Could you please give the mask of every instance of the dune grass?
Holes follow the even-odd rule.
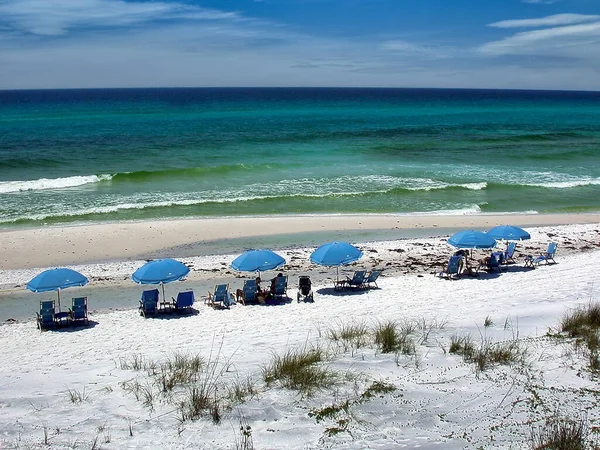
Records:
[[[576,339],[575,344],[578,349],[585,349],[589,363],[589,369],[596,372],[600,371],[600,304],[596,303],[589,303],[589,304],[581,306],[563,316],[561,320],[561,331],[566,332],[568,336]]]
[[[413,355],[416,351],[414,342],[410,335],[414,332],[416,328],[415,324],[408,322],[400,324],[394,321],[379,322],[375,327],[374,333],[375,339],[375,343],[379,348],[382,353],[396,353],[408,355]]]
[[[531,444],[530,448],[533,450],[598,450],[598,446],[588,441],[589,433],[586,421],[582,419],[571,419],[555,415],[546,420],[545,424],[538,428],[532,430],[531,437]]]
[[[310,396],[316,391],[333,386],[339,378],[339,374],[330,369],[318,364],[325,361],[325,355],[323,350],[318,347],[312,347],[299,350],[288,350],[282,355],[274,355],[271,362],[263,368],[263,378],[268,387],[277,381],[282,386],[297,391],[303,395]]]
[[[449,353],[462,356],[464,361],[475,364],[477,372],[484,371],[498,364],[509,365],[516,362],[522,361],[525,355],[525,351],[521,346],[518,340],[512,340],[494,343],[488,339],[482,338],[481,345],[477,346],[470,335],[460,336],[454,334],[451,338]]]

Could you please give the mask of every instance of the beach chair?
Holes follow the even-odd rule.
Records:
[[[274,298],[283,298],[285,295],[287,298],[287,294],[288,276],[277,276],[274,280],[271,293]]]
[[[147,290],[143,291],[140,301],[139,311],[141,315],[146,318],[150,315],[156,315],[158,311],[159,293],[158,289],[151,290]]]
[[[244,280],[244,284],[242,290],[242,294],[245,304],[258,302],[257,291],[257,284],[255,279]]]
[[[178,293],[177,298],[172,298],[172,304],[175,312],[180,313],[192,313],[192,307],[194,303],[195,299],[194,292],[190,290],[191,291],[184,291]]]
[[[299,276],[299,284],[297,296],[297,301],[300,302],[301,300],[305,302],[314,302],[314,296],[312,290],[312,286],[311,281],[309,276]]]
[[[554,259],[557,249],[557,244],[551,241],[548,245],[546,252],[541,254],[533,259],[532,262],[533,266],[537,266],[544,261],[546,264],[550,264],[550,260],[552,263],[556,263]]]
[[[551,261],[553,262],[551,263],[556,263],[554,259],[557,249],[557,243],[551,242],[548,246],[546,253],[544,254],[547,264]]]
[[[208,295],[208,304],[214,308],[218,306],[228,308],[236,302],[233,298],[233,295],[229,293],[229,284],[219,284],[221,285],[216,285],[213,293],[209,292]]]
[[[480,261],[480,264],[477,270],[485,270],[489,272],[494,271],[501,272],[501,267],[503,259],[503,252],[492,252],[489,257],[485,259]]]
[[[369,273],[369,274],[365,279],[363,285],[364,283],[365,288],[378,288],[378,286],[376,282],[382,271],[383,270],[374,270]]]
[[[504,257],[503,262],[504,264],[508,264],[510,260],[510,262],[515,263],[514,257],[514,253],[516,248],[516,243],[514,242],[510,242],[504,252]]]
[[[451,255],[446,266],[437,276],[452,279],[456,279],[460,274],[462,266],[463,255]]]
[[[37,327],[41,330],[52,328],[55,326],[55,300],[50,300],[46,301],[40,301],[40,311],[36,312],[37,318]]]
[[[347,278],[343,280],[336,281],[334,287],[335,290],[339,290],[347,288],[361,288],[364,286],[364,282],[366,277],[366,271],[364,270],[354,271],[352,278]]]
[[[69,311],[71,320],[73,324],[82,321],[85,325],[89,324],[88,316],[87,297],[79,297],[77,298],[72,298],[72,305]]]

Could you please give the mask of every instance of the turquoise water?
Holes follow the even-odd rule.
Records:
[[[344,213],[455,214],[600,211],[600,93],[516,91],[399,89],[125,89],[115,90],[0,91],[0,226],[29,225],[200,216]]]

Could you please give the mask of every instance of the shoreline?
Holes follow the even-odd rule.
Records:
[[[232,241],[246,248],[252,247],[267,237],[293,235],[298,236],[322,233],[341,240],[346,240],[345,234],[367,234],[372,233],[381,236],[388,234],[393,239],[440,236],[459,229],[487,229],[500,224],[510,224],[528,227],[600,223],[600,213],[586,214],[529,214],[473,215],[348,215],[272,216],[177,219],[132,222],[116,222],[87,225],[41,227],[16,230],[0,231],[0,239],[3,257],[0,262],[4,270],[12,270],[136,260],[163,257],[177,257],[184,253],[188,256],[215,254],[221,242]],[[232,250],[231,245],[224,248],[222,253]],[[309,241],[304,240],[297,245],[307,245]],[[212,247],[208,251],[202,247]]]

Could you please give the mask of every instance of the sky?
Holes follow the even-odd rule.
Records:
[[[594,0],[188,0],[0,0],[0,89],[116,87],[218,87],[261,86],[426,87],[600,90],[600,1]]]

